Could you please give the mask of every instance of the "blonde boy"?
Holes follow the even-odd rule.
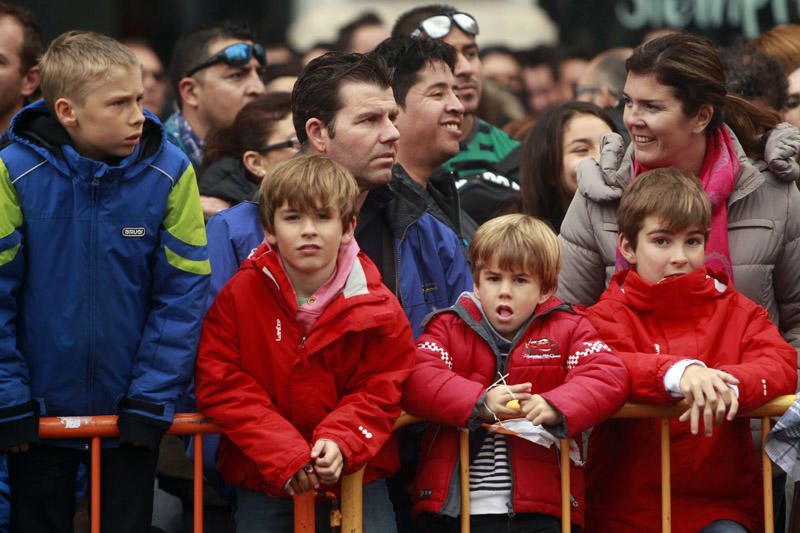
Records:
[[[795,350],[785,342],[765,311],[733,288],[722,270],[713,269],[705,252],[711,222],[711,205],[695,175],[672,167],[643,172],[623,194],[619,210],[619,252],[631,268],[615,275],[598,303],[586,312],[600,334],[621,357],[631,376],[631,401],[667,405],[686,399],[689,408],[670,427],[672,518],[673,532],[733,532],[757,531],[762,528],[759,467],[747,418],[734,418],[739,409],[754,409],[777,395],[793,393],[796,381]],[[589,442],[587,501],[587,530],[628,532],[656,530],[660,522],[660,446],[656,420],[611,420],[594,429]],[[697,436],[701,420],[705,436]]]
[[[627,393],[627,375],[622,365],[600,340],[586,317],[554,297],[562,253],[555,235],[544,222],[526,215],[506,215],[487,222],[478,229],[470,246],[475,292],[462,294],[454,306],[432,317],[417,345],[417,365],[405,386],[403,400],[405,410],[432,422],[422,452],[416,485],[414,510],[432,530],[447,530],[459,514],[458,451],[457,426],[472,429],[470,479],[472,531],[503,531],[511,527],[543,531],[560,531],[560,494],[556,451],[526,441],[483,431],[480,424],[493,422],[498,418],[525,417],[558,437],[573,436],[610,416],[623,403]],[[583,481],[579,468],[572,487],[574,524],[583,524]],[[520,408],[508,402],[518,399]]]
[[[410,326],[399,303],[382,283],[378,271],[353,240],[359,190],[351,174],[340,164],[321,156],[298,156],[275,167],[262,183],[260,193],[260,215],[267,237],[218,295],[205,320],[196,369],[197,401],[201,410],[219,423],[223,430],[218,467],[224,479],[237,488],[237,531],[291,531],[292,503],[288,496],[338,483],[341,474],[354,472],[368,463],[364,493],[365,531],[394,531],[394,517],[383,478],[396,470],[396,450],[388,445],[393,423],[400,412],[400,389],[414,362],[413,341]]]
[[[0,449],[9,450],[12,531],[71,531],[77,466],[88,459],[88,443],[84,440],[38,442],[38,416],[119,415],[119,439],[105,439],[102,460],[102,527],[104,531],[144,531],[150,527],[157,444],[172,421],[176,400],[191,377],[209,271],[195,175],[184,154],[164,140],[160,122],[141,108],[142,88],[140,64],[127,48],[107,36],[88,32],[69,32],[55,39],[40,61],[43,100],[24,108],[14,117],[8,134],[12,143],[0,152],[0,324]]]

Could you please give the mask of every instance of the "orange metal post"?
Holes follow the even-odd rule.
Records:
[[[671,529],[671,497],[670,474],[670,422],[668,416],[661,418],[661,455],[662,509],[662,533],[670,533]]]
[[[91,442],[91,512],[90,521],[91,533],[100,533],[100,507],[101,503],[100,492],[101,456],[100,458],[101,446],[101,441],[100,437],[92,437]]]
[[[561,496],[561,508],[562,512],[561,525],[562,533],[569,533],[571,530],[570,473],[570,463],[569,452],[570,450],[569,439],[560,439]]]
[[[293,497],[294,505],[294,533],[315,533],[315,499],[316,493],[313,489],[309,491]]]
[[[765,528],[765,533],[774,533],[774,527],[773,498],[772,483],[772,475],[771,460],[765,450],[766,439],[771,427],[771,422],[768,416],[761,417],[761,443],[762,465],[763,495]]]
[[[469,477],[469,432],[465,429],[460,429],[459,438],[460,467],[461,495],[461,533],[469,533],[470,529],[470,500]]]
[[[343,476],[341,490],[341,502],[342,522],[341,529],[342,533],[362,533],[363,526],[362,522],[363,504],[363,479],[365,468],[361,468],[360,470],[347,476]]]
[[[193,499],[194,503],[193,512],[193,529],[194,533],[203,533],[203,504],[204,500],[203,493],[203,483],[204,479],[203,472],[203,433],[198,433],[194,435],[194,452],[193,475]]]

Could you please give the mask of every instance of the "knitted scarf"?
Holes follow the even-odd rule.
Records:
[[[740,164],[730,134],[725,127],[719,127],[715,133],[709,135],[703,164],[700,173],[699,181],[710,201],[712,207],[711,228],[705,252],[705,265],[715,271],[724,271],[733,285],[733,273],[729,245],[727,219],[727,202],[733,190],[736,177],[740,169]],[[616,273],[630,267],[617,248],[616,255]],[[634,159],[634,180],[642,173],[650,169]]]

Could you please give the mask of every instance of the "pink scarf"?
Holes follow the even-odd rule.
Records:
[[[739,172],[740,165],[730,134],[725,127],[719,127],[717,131],[708,137],[707,148],[699,179],[701,185],[710,200],[712,208],[711,227],[705,254],[705,266],[716,272],[724,271],[733,284],[733,274],[729,245],[727,219],[727,202],[734,188],[735,179]],[[630,267],[617,248],[616,255],[616,273]],[[649,168],[634,160],[634,180]]]

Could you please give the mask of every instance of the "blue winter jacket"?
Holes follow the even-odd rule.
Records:
[[[38,416],[119,415],[120,441],[142,441],[154,447],[172,420],[176,399],[191,379],[210,272],[203,221],[194,171],[185,155],[165,138],[159,119],[147,112],[142,138],[133,153],[114,166],[79,156],[65,131],[40,101],[23,109],[14,118],[9,131],[12,143],[0,152],[0,449],[37,440]]]
[[[396,293],[412,326],[415,338],[423,332],[422,322],[431,311],[450,307],[463,291],[472,290],[472,277],[459,240],[453,231],[428,213],[425,206],[408,197],[394,194],[385,209],[382,221],[388,225],[393,239],[393,255],[396,280],[384,280],[389,287],[399,287]],[[209,255],[213,269],[211,293],[208,302],[209,307],[220,288],[237,272],[240,263],[265,237],[258,219],[258,205],[251,202],[244,202],[213,216],[208,223]],[[388,270],[379,266],[382,272]]]

